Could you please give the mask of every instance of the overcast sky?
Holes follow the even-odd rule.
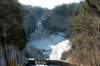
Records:
[[[25,5],[40,6],[44,8],[48,8],[51,9],[58,5],[60,5],[64,3],[68,3],[66,4],[70,3],[75,2],[77,3],[81,1],[82,0],[19,0],[19,2]]]

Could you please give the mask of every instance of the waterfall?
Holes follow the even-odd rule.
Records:
[[[71,42],[69,40],[65,40],[61,42],[56,45],[51,45],[52,50],[50,56],[49,54],[49,59],[56,60],[61,60],[62,54],[62,53],[70,50],[71,48]]]

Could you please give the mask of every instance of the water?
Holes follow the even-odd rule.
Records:
[[[66,40],[63,41],[58,43],[57,45],[51,45],[52,49],[50,56],[49,54],[49,59],[56,60],[61,60],[61,59],[63,52],[69,51],[71,48],[71,42],[70,41],[66,39]]]
[[[60,55],[61,57],[61,54],[65,51],[69,51],[67,50],[71,49],[71,45],[70,41],[62,36],[61,37],[58,33],[57,35],[53,34],[54,35],[50,35],[47,37],[45,37],[41,39],[38,39],[30,40],[27,44],[25,48],[26,53],[30,56],[28,57],[37,58],[46,58],[46,59],[50,58],[50,59],[52,58],[48,55],[54,55],[56,56],[52,56],[57,58],[54,59],[54,58],[51,59],[58,60],[56,59],[60,56],[55,57],[57,56],[55,55]],[[59,61],[60,59],[61,58],[58,59]],[[54,47],[56,48],[53,48]],[[59,50],[56,50],[57,49]]]
[[[69,40],[65,38],[65,34],[64,33],[60,33],[60,32],[56,34],[49,34],[48,31],[44,31],[45,29],[42,24],[43,19],[44,21],[44,16],[43,16],[38,20],[37,21],[36,27],[37,25],[37,27],[34,33],[30,34],[30,37],[28,38],[29,40],[27,43],[26,48],[25,46],[25,51],[28,56],[32,58],[40,58],[44,59],[45,57],[45,59],[60,60],[62,56],[62,53],[69,50],[70,48],[71,50],[71,44]]]

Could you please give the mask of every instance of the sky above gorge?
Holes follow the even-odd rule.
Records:
[[[58,5],[65,4],[65,3],[69,4],[70,3],[75,3],[73,2],[78,3],[83,0],[17,0],[22,4],[26,5],[39,6],[45,8],[51,9]]]

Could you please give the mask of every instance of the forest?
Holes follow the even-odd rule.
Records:
[[[50,35],[52,34],[56,34],[60,32],[65,34],[65,37],[71,41],[72,45],[72,47],[69,53],[68,52],[69,58],[69,62],[67,63],[74,64],[77,66],[100,66],[100,0],[86,0],[79,3],[75,3],[65,4],[59,5],[52,9],[48,9],[40,7],[32,7],[34,6],[20,4],[17,0],[0,0],[0,66],[25,66],[26,62],[27,64],[27,59],[28,55],[24,52],[27,42],[31,40],[29,38],[33,32],[34,33],[35,33],[37,26],[37,22],[41,21],[43,26],[43,27],[37,29],[41,29],[41,33],[46,32]]]

